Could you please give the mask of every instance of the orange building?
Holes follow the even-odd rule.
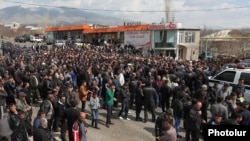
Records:
[[[93,25],[87,24],[81,25],[61,26],[53,27],[49,27],[45,29],[45,32],[49,34],[50,38],[57,40],[66,40],[77,39],[81,39],[85,38],[88,42],[91,42],[91,39],[94,38],[107,40],[110,39],[114,40],[123,38],[124,35],[122,34],[126,31],[139,31],[148,30],[148,24],[142,24],[144,25],[138,24],[134,24],[130,23],[132,24],[128,24],[121,26],[113,26],[113,27],[94,24]]]
[[[80,39],[86,42],[93,43],[97,43],[105,41],[109,42],[113,42],[118,41],[123,45],[130,44],[138,48],[153,49],[157,53],[161,52],[165,52],[166,56],[170,55],[177,58],[188,60],[197,60],[198,58],[200,37],[200,29],[193,29],[181,28],[181,24],[177,23],[155,24],[142,24],[138,22],[133,23],[125,23],[121,26],[110,26],[94,24],[73,25],[69,26],[65,26],[49,27],[45,29],[49,39],[50,38],[56,40],[72,40]]]

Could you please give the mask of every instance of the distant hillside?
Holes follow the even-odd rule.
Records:
[[[25,8],[21,6],[12,6],[14,7],[9,7],[1,9],[0,10],[0,23],[18,22],[22,24],[34,24],[46,26],[49,25],[61,25],[78,24],[91,23],[98,24],[115,25],[119,25],[123,24],[124,20],[119,18],[106,16],[94,13],[84,11],[77,9],[63,8],[44,8],[40,7],[32,8]]]

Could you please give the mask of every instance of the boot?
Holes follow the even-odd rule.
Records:
[[[98,119],[95,119],[95,127],[96,129],[100,129],[98,126]]]
[[[91,122],[92,127],[94,127],[94,123],[95,121],[96,120],[92,119],[92,124]]]

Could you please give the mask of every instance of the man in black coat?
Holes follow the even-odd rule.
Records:
[[[131,82],[129,83],[130,97],[130,101],[129,108],[132,109],[134,108],[133,104],[134,106],[136,92],[138,79],[137,80],[136,73],[133,73],[133,76],[131,78]]]
[[[39,81],[36,75],[36,72],[34,71],[32,71],[30,77],[29,81],[30,87],[30,91],[32,95],[32,97],[33,103],[37,103],[38,101],[39,99],[40,101],[40,94],[38,89]]]
[[[155,89],[155,88],[152,87],[152,83],[153,81],[151,78],[144,89],[143,87],[144,101],[144,122],[147,122],[148,118],[148,114],[147,113],[149,109],[152,115],[152,122],[155,122],[155,102],[157,99],[157,93]]]
[[[140,79],[137,83],[137,87],[135,93],[135,98],[136,114],[136,121],[142,121],[142,117],[141,119],[140,114],[141,112],[144,99],[143,89],[143,85],[144,85]]]
[[[162,87],[160,89],[160,93],[161,91],[162,98],[161,103],[163,113],[164,112],[170,108],[170,101],[171,93],[171,89],[167,84],[169,83],[168,80],[164,80],[163,83]]]
[[[16,88],[15,82],[13,76],[9,76],[8,80],[4,83],[4,88],[8,95],[8,97],[6,99],[6,105],[9,105],[11,103],[15,103],[15,86]]]
[[[190,110],[187,118],[187,122],[186,137],[186,141],[190,141],[190,134],[191,136],[191,141],[199,141],[201,126],[201,124],[205,122],[206,121],[202,120],[201,115],[202,113],[201,112],[202,102],[200,101],[197,101],[193,102],[194,104],[193,108]]]
[[[58,127],[62,128],[61,124],[62,122],[64,111],[66,107],[65,103],[66,101],[66,96],[64,95],[60,95],[59,101],[57,103],[55,109],[54,125],[53,128],[54,132],[58,132]]]
[[[47,132],[47,119],[45,118],[41,118],[40,120],[40,124],[39,128],[35,128],[33,132],[33,140],[36,141],[48,141],[50,140],[48,135]]]
[[[44,112],[45,112],[47,121],[48,123],[47,127],[49,132],[51,131],[52,122],[54,117],[54,113],[55,111],[52,101],[53,103],[54,97],[54,95],[52,94],[48,94],[47,99],[44,100],[40,105],[40,110]]]
[[[170,118],[174,117],[173,116],[172,111],[170,110],[166,110],[166,112],[164,112],[159,116],[157,118],[155,124],[155,133],[156,141],[159,141],[160,137],[163,136],[167,129],[165,128],[164,123],[165,119]]]
[[[26,116],[25,112],[21,111],[18,112],[18,116],[19,118],[15,120],[16,124],[15,127],[16,125],[15,133],[16,131],[16,133],[14,137],[14,140],[21,141],[27,141],[29,137],[28,136],[28,128],[27,123]]]
[[[78,104],[76,100],[71,100],[70,103],[71,107],[66,109],[64,112],[63,120],[63,124],[66,124],[67,122],[67,127],[68,131],[69,141],[74,141],[74,139],[72,133],[72,129],[74,122],[78,119],[80,112],[77,107]],[[65,140],[65,135],[66,131],[63,131],[63,133],[61,129],[63,140]]]

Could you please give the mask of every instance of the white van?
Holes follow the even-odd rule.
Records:
[[[30,36],[30,41],[33,42],[43,42],[43,39],[40,38],[35,36]]]
[[[55,46],[58,47],[66,46],[66,41],[64,40],[56,40],[55,42]]]
[[[215,84],[213,83],[218,83],[220,88],[222,87],[224,83],[226,83],[230,84],[229,90],[232,91],[232,87],[234,84],[238,84],[238,82],[240,78],[244,78],[245,80],[245,84],[246,90],[244,94],[244,97],[246,101],[250,102],[250,69],[243,69],[230,68],[226,69],[214,76],[210,77],[209,78],[209,86],[213,86]]]

